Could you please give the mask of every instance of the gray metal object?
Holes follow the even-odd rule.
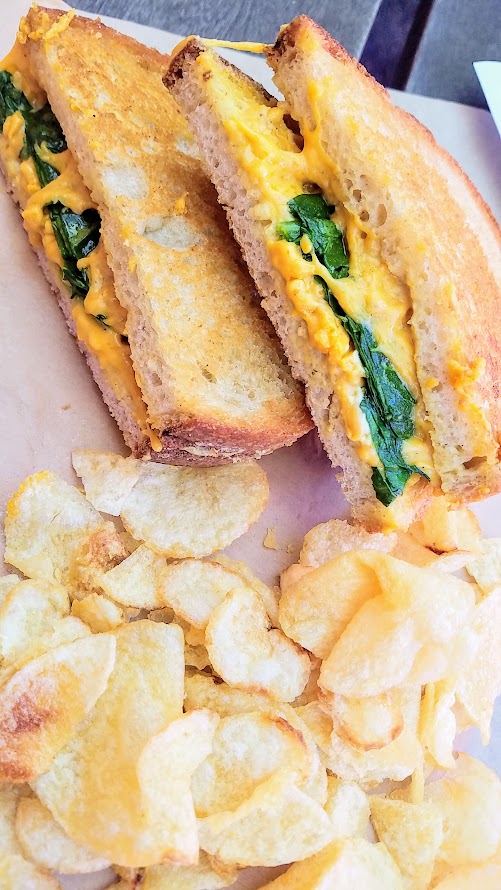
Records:
[[[84,11],[126,19],[184,35],[195,33],[199,35],[231,40],[247,40],[270,43],[274,41],[279,28],[300,13],[309,15],[325,28],[355,56],[360,55],[368,37],[381,0],[289,0],[194,0],[143,0],[82,0],[76,5]]]
[[[501,61],[501,0],[435,0],[420,44],[417,49],[405,89],[412,92],[452,100],[466,104],[487,107],[472,65],[473,61],[489,59]]]

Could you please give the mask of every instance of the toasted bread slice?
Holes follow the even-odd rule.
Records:
[[[435,487],[441,486],[452,500],[467,501],[485,497],[501,488],[498,442],[501,434],[501,410],[497,398],[501,352],[501,327],[487,323],[499,294],[499,233],[489,210],[452,158],[436,144],[431,134],[412,117],[392,105],[387,93],[322,29],[303,15],[282,30],[275,46],[265,51],[285,100],[277,109],[260,87],[214,53],[204,42],[191,37],[175,54],[164,82],[178,101],[200,145],[208,169],[262,297],[264,305],[281,338],[294,374],[305,382],[307,400],[332,464],[342,466],[342,484],[356,516],[373,527],[385,523],[405,526],[423,507]],[[287,281],[274,259],[275,223],[289,217],[284,184],[292,198],[313,183],[352,221],[385,269],[384,279],[405,308],[387,343],[378,344],[399,369],[398,337],[407,351],[409,389],[413,392],[429,456],[425,464],[431,483],[412,475],[402,494],[386,509],[376,502],[371,480],[371,467],[346,429],[346,416],[336,392],[325,349],[311,336],[312,322],[287,292]],[[386,303],[370,318],[375,332],[385,332]],[[270,177],[258,175],[270,157]]]
[[[137,422],[130,398],[110,383],[109,377],[88,343],[79,342],[103,395],[134,453],[173,463],[213,464],[258,455],[290,443],[312,427],[300,387],[293,381],[273,329],[261,309],[210,182],[201,169],[196,145],[178,109],[161,84],[168,58],[95,21],[34,7],[21,24],[20,39],[32,73],[43,88],[101,218],[101,235],[118,299],[126,312],[125,332],[136,379],[156,446]],[[74,332],[72,305],[56,266],[37,252]]]

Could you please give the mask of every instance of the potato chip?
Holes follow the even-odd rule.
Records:
[[[198,865],[190,867],[163,865],[152,866],[145,869],[140,886],[142,890],[217,890],[228,887],[235,882],[237,875],[237,869],[227,870],[222,876],[212,866],[206,854],[201,853]]]
[[[15,662],[10,662],[2,666],[0,670],[0,687],[24,665],[49,651],[83,637],[90,636],[91,632],[87,625],[71,615],[55,621],[53,628],[47,631],[29,645]]]
[[[460,753],[457,758],[455,771],[438,780],[425,786],[425,797],[434,803],[444,818],[444,838],[438,853],[438,859],[451,867],[473,864],[489,858],[494,855],[501,841],[501,783],[497,775],[486,766],[468,755]]]
[[[26,479],[8,503],[5,525],[6,545],[5,560],[32,578],[67,585],[77,594],[80,588],[89,589],[98,584],[101,572],[114,565],[126,556],[127,552],[117,532],[111,522],[104,520],[82,494],[51,472],[40,472]]]
[[[94,872],[107,868],[111,863],[105,859],[96,857],[91,851],[73,842],[53,818],[50,812],[38,799],[25,797],[19,801],[15,821],[15,831],[25,857],[36,865],[65,874],[73,874]]]
[[[293,707],[300,707],[318,699],[319,693],[318,683],[321,665],[321,660],[310,654],[311,671],[306,685],[303,691],[293,702]]]
[[[423,567],[432,564],[436,558],[436,554],[433,551],[419,543],[412,535],[407,532],[398,531],[396,534],[396,542],[391,551],[391,555],[398,559],[418,567]]]
[[[97,510],[111,515],[118,516],[127,497],[140,477],[143,469],[143,463],[131,457],[126,458],[114,453],[95,450],[74,450],[72,454],[72,464],[77,475],[81,478],[87,499]]]
[[[280,576],[280,584],[281,594],[283,595],[287,589],[291,588],[295,584],[303,578],[310,572],[314,570],[314,567],[299,565],[301,564],[292,564],[283,571]]]
[[[465,507],[454,510],[444,496],[435,496],[431,501],[427,510],[420,520],[410,526],[409,532],[421,545],[439,553],[460,550],[479,552],[482,548],[481,531],[479,523],[474,513]]]
[[[187,559],[164,566],[159,591],[164,604],[171,607],[175,613],[198,628],[204,629],[213,611],[231,590],[242,585],[241,577],[216,562],[193,559]]]
[[[212,666],[208,655],[207,649],[203,646],[192,646],[186,643],[185,642],[184,652],[185,662],[186,666],[193,667],[200,671],[204,670],[204,669]]]
[[[197,817],[203,817],[227,810],[234,810],[250,797],[258,785],[286,766],[296,777],[298,784],[305,780],[311,771],[312,764],[306,744],[301,735],[281,717],[273,718],[257,711],[230,716],[221,720],[214,736],[212,752],[198,768],[192,779],[192,792]]]
[[[95,593],[90,593],[81,600],[74,600],[72,604],[72,614],[87,624],[93,633],[107,632],[113,630],[125,621],[124,614],[122,610],[113,602],[105,596]]]
[[[227,595],[225,599],[213,612],[206,628],[206,644],[210,660],[216,672],[229,684],[249,690],[263,691],[277,700],[290,701],[300,695],[306,685],[311,670],[309,655],[277,629],[269,629],[270,623],[261,597],[250,587],[239,587]]]
[[[385,597],[381,595],[367,601],[355,615],[321,667],[319,682],[320,688],[350,697],[376,696],[404,682],[411,669],[421,643],[417,640],[414,621],[386,604]]]
[[[402,690],[395,688],[386,693],[364,698],[350,698],[332,693],[324,693],[320,695],[319,702],[333,721],[333,728],[338,736],[360,750],[370,750],[384,747],[396,739],[403,732],[404,722],[401,704]]]
[[[19,855],[11,855],[0,860],[0,887],[4,890],[62,890],[61,886],[56,878],[29,862]]]
[[[450,688],[448,680],[427,684],[422,698],[419,725],[419,737],[424,750],[434,761],[433,765],[443,769],[454,769],[456,764],[453,754],[453,746],[456,733],[456,719],[452,709],[455,701],[454,688]]]
[[[13,587],[21,581],[21,578],[17,575],[13,573],[9,574],[0,576],[0,607],[1,607],[6,597]]]
[[[271,866],[285,864],[293,860],[302,859],[318,851],[331,840],[333,830],[328,816],[318,803],[298,789],[290,772],[284,769],[259,785],[251,796],[235,810],[215,814],[199,820],[200,847],[208,853],[228,863],[238,866]]]
[[[321,567],[309,572],[293,585],[284,589],[279,606],[279,616],[280,626],[288,636],[320,658],[327,658],[336,642],[358,610],[367,600],[381,592],[375,574],[370,565],[365,564],[363,551],[342,554],[332,561]]]
[[[331,887],[337,890],[404,890],[404,885],[399,872],[389,853],[382,844],[373,844],[361,838],[348,838],[331,843],[319,852],[301,862],[295,862],[284,874],[265,886],[261,890],[326,890]]]
[[[434,884],[434,890],[478,890],[498,890],[501,886],[501,864],[496,862],[490,862],[476,866],[463,867],[455,869],[437,884]]]
[[[491,593],[475,607],[473,615],[473,629],[478,637],[479,644],[472,661],[459,676],[456,694],[458,700],[466,711],[472,723],[479,727],[484,745],[489,743],[491,722],[496,698],[501,692],[501,588]]]
[[[0,780],[19,782],[31,781],[48,768],[58,753],[73,737],[79,724],[93,707],[106,688],[115,661],[115,639],[108,635],[91,635],[54,649],[29,662],[12,676],[0,690]]]
[[[29,787],[21,784],[14,784],[2,783],[0,786],[0,861],[5,857],[11,855],[22,855],[22,850],[15,831],[15,817],[18,804],[22,797],[30,793]]]
[[[156,554],[145,545],[141,545],[121,563],[104,574],[101,584],[103,590],[113,600],[124,607],[155,609],[165,605],[161,591],[162,579],[166,564],[165,558]]]
[[[311,703],[296,711],[307,725],[321,751],[321,755],[324,765],[341,778],[366,783],[377,783],[389,779],[401,781],[410,775],[422,761],[422,750],[417,737],[420,694],[420,687],[405,688],[401,703],[404,720],[404,729],[394,741],[382,748],[365,751],[358,749],[335,733],[331,719],[320,707],[319,703]]]
[[[37,794],[69,836],[75,841],[94,850],[96,854],[119,864],[140,866],[147,864],[157,831],[163,842],[163,830],[151,822],[138,776],[138,764],[150,739],[182,715],[184,679],[183,636],[180,627],[143,620],[120,626],[113,634],[117,644],[116,663],[106,689],[78,734],[53,762],[50,769],[34,783]],[[162,776],[157,776],[158,787],[162,784]]]
[[[46,582],[26,580],[15,584],[9,592],[0,608],[0,662],[14,662],[21,658],[25,651],[43,635],[52,630],[56,621],[70,614],[68,594],[63,587]]]
[[[208,555],[227,546],[240,536],[259,518],[267,503],[269,492],[266,474],[254,461],[209,468],[175,467],[142,463],[142,475],[126,499],[120,513],[124,526],[135,538],[140,540],[156,552],[172,558],[199,557]]]
[[[426,890],[431,879],[436,856],[443,839],[443,818],[437,807],[431,802],[416,804],[409,803],[399,800],[386,799],[378,796],[370,796],[371,818],[379,840],[383,842],[396,863],[408,884],[410,890]]]
[[[371,549],[383,552],[390,552],[396,544],[396,533],[370,533],[361,526],[353,525],[346,520],[334,519],[313,527],[305,536],[299,560],[302,566],[318,567],[330,561],[340,554],[345,552],[358,550]]]
[[[349,837],[364,836],[367,828],[370,812],[369,799],[363,790],[354,782],[346,781],[331,775],[328,779],[328,795],[324,808],[328,815],[334,828],[334,839],[338,840]]]
[[[308,727],[299,715],[300,709],[296,709],[285,703],[273,701],[265,694],[244,691],[232,688],[225,683],[216,683],[213,678],[206,675],[197,675],[186,679],[186,692],[185,705],[186,709],[199,708],[209,708],[216,711],[222,718],[238,714],[244,714],[258,711],[276,720],[282,719],[301,735],[307,745],[309,758],[312,765],[310,776],[301,786],[301,790],[323,805],[327,797],[327,778],[325,769],[320,762],[316,743]]]
[[[199,850],[197,827],[190,782],[193,774],[206,757],[210,754],[213,736],[219,721],[218,715],[206,709],[192,711],[171,722],[167,728],[149,740],[139,758],[137,773],[141,795],[141,807],[148,817],[145,828],[124,853],[129,865],[138,860],[142,866],[164,862],[186,865],[197,865]]]
[[[259,593],[265,604],[266,609],[273,627],[278,627],[278,604],[280,597],[280,589],[277,587],[270,588],[259,579],[247,564],[229,557],[226,554],[218,553],[211,557],[211,562],[216,562],[228,570],[239,576],[245,582]]]
[[[471,553],[468,551],[453,551],[435,556],[431,566],[435,571],[439,571],[447,573],[460,573],[471,560]],[[468,580],[463,572],[460,576],[464,580]]]
[[[496,587],[501,586],[501,538],[491,538],[482,540],[482,553],[470,560],[466,566],[468,572],[475,580],[483,592],[487,594],[493,591]]]

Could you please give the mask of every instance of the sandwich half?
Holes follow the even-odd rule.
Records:
[[[292,442],[312,427],[300,385],[293,380],[274,330],[261,307],[212,186],[202,169],[195,142],[176,104],[161,84],[168,58],[90,19],[34,7],[21,23],[15,47],[0,65],[0,162],[10,191],[20,206],[28,237],[110,410],[135,455],[176,464],[216,464],[256,456]]]
[[[164,81],[188,120],[266,309],[281,339],[296,379],[303,380],[311,413],[333,466],[341,466],[341,483],[357,517],[370,525],[407,525],[438,489],[457,502],[476,500],[500,490],[501,378],[501,325],[499,321],[500,234],[490,211],[460,168],[413,117],[393,105],[388,94],[329,34],[303,15],[282,29],[274,46],[262,48],[284,100],[279,103],[212,49],[212,42],[189,38],[175,50]]]

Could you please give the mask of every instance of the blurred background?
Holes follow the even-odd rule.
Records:
[[[364,64],[370,73],[385,86],[481,107],[487,106],[472,66],[472,61],[489,60],[501,61],[501,0],[139,0],[80,0],[74,5],[91,13],[113,16],[184,35],[192,33],[231,40],[248,40],[273,43],[280,26],[301,13],[308,14],[324,27]]]

